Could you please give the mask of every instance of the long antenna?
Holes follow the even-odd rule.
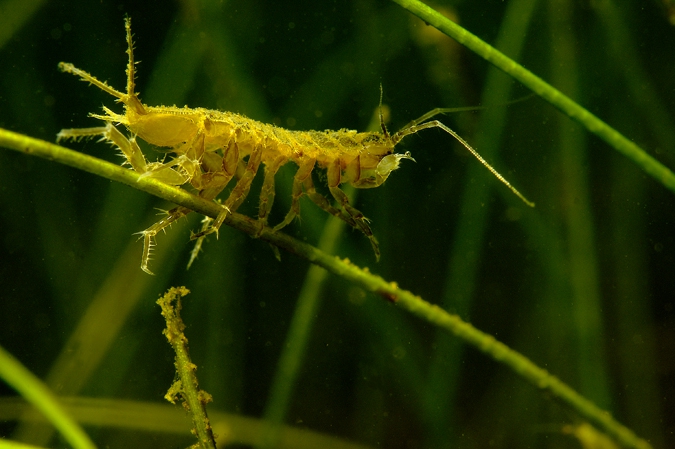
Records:
[[[535,203],[528,200],[514,187],[495,169],[472,147],[460,136],[454,131],[438,120],[437,120],[414,125],[410,127],[404,128],[392,136],[392,142],[396,145],[403,138],[408,135],[414,134],[424,129],[433,128],[439,128],[451,135],[476,157],[491,173],[505,185],[528,206],[535,207]]]

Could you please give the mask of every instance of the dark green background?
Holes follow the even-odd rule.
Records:
[[[434,107],[473,106],[491,99],[488,110],[440,117],[474,146],[537,207],[529,210],[449,136],[432,129],[404,139],[399,148],[411,151],[417,162],[405,161],[381,188],[358,192],[357,206],[370,218],[383,255],[376,264],[367,238],[346,228],[336,253],[459,315],[519,351],[613,413],[616,418],[659,447],[675,447],[675,232],[675,196],[608,146],[537,98],[503,107],[498,105],[529,93],[513,81],[490,93],[489,65],[389,1],[196,1],[176,2],[44,2],[13,31],[7,27],[0,51],[0,126],[51,142],[61,128],[98,126],[87,114],[105,106],[121,110],[106,94],[56,70],[58,61],[68,61],[123,90],[126,59],[123,17],[131,16],[138,64],[137,88],[144,103],[225,109],[293,129],[366,129],[378,103],[381,82],[394,131]],[[279,263],[268,245],[227,228],[205,244],[205,250],[190,271],[185,270],[190,251],[189,230],[199,227],[196,216],[158,236],[158,259],[150,266],[158,275],[152,279],[139,270],[141,245],[132,234],[157,221],[155,209],[172,207],[141,192],[53,163],[0,149],[0,343],[39,376],[44,378],[92,299],[113,277],[141,297],[92,376],[80,387],[79,395],[160,402],[173,378],[172,353],[161,333],[163,323],[154,301],[170,286],[184,285],[193,291],[184,304],[186,330],[202,387],[215,396],[212,408],[261,417],[308,262],[283,253]],[[286,422],[376,447],[580,447],[578,442],[560,432],[564,424],[579,424],[575,415],[532,388],[510,371],[381,300],[337,278],[329,276]],[[669,167],[675,167],[675,27],[668,22],[667,1],[483,1],[443,1],[433,5],[488,42],[526,32],[520,61],[621,132]],[[187,447],[192,437],[177,440],[150,433],[88,428],[100,447]],[[328,216],[304,200],[301,219],[286,231],[314,245]],[[291,164],[279,175],[272,224],[280,221],[290,205]],[[91,140],[65,146],[112,161],[122,161],[108,145]],[[532,3],[536,9],[514,29],[501,29],[506,11]],[[22,15],[30,2],[6,2],[2,14]],[[255,187],[241,211],[255,217],[258,193]],[[16,423],[0,423],[0,436],[11,437]],[[149,160],[161,155],[148,148]],[[1,395],[15,394],[0,385]]]

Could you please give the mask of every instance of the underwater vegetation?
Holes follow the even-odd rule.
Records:
[[[0,347],[0,368],[6,380],[10,356],[43,381],[98,447],[186,447],[196,442],[184,407],[163,400],[176,392],[175,352],[162,335],[166,324],[155,301],[172,287],[187,286],[181,313],[199,386],[214,399],[206,407],[219,447],[590,447],[591,439],[612,436],[601,444],[662,448],[675,446],[675,304],[674,183],[669,167],[675,167],[675,90],[673,86],[675,35],[668,2],[535,0],[438,1],[430,6],[533,72],[576,102],[551,105],[551,92],[525,86],[489,64],[500,59],[465,42],[469,49],[393,2],[373,0],[343,2],[185,1],[171,3],[53,2],[7,0],[0,5],[0,129],[53,143],[61,129],[101,126],[89,113],[123,109],[107,94],[57,70],[58,62],[68,61],[122,91],[126,82],[124,17],[133,18],[138,93],[144,104],[225,110],[291,130],[376,129],[380,89],[388,129],[397,130],[433,108],[479,106],[483,108],[435,117],[459,134],[537,207],[527,207],[446,132],[426,129],[402,141],[395,150],[412,155],[379,188],[347,191],[379,242],[379,263],[367,239],[302,197],[300,217],[284,229],[288,236],[268,232],[251,239],[264,170],[254,178],[249,196],[218,234],[208,236],[190,270],[190,232],[199,230],[201,217],[193,213],[157,235],[151,277],[139,269],[143,244],[135,234],[156,222],[160,213],[192,199],[121,168],[102,177],[17,151],[0,150]],[[42,447],[64,447],[64,439],[4,382],[0,386],[0,436]],[[276,195],[268,223],[281,223],[291,206],[295,165],[287,164],[276,174]],[[61,143],[77,153],[121,165],[118,151],[94,138]],[[316,190],[330,198],[326,171],[316,170]],[[148,161],[162,160],[164,152],[140,142]],[[611,413],[620,429],[592,410],[586,400]],[[201,212],[217,214],[218,204],[189,203]],[[144,191],[110,180],[124,178]],[[283,426],[262,427],[263,419]],[[558,379],[574,390],[559,389]]]

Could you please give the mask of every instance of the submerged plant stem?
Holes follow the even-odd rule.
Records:
[[[194,427],[194,431],[198,439],[198,447],[202,449],[216,449],[214,437],[206,411],[205,404],[211,401],[211,396],[204,391],[199,389],[196,374],[196,367],[190,359],[187,344],[187,339],[183,333],[185,326],[180,316],[181,305],[181,297],[188,295],[190,291],[184,287],[171,287],[164,296],[156,302],[160,306],[167,325],[164,334],[176,353],[175,364],[179,379],[173,383],[165,397],[170,402],[174,404],[177,396],[182,396],[184,408],[191,414]]]
[[[0,346],[0,378],[17,391],[36,408],[60,431],[64,438],[76,449],[94,449],[95,445],[84,431],[70,416],[63,408],[48,387],[8,352]]]
[[[356,266],[282,233],[265,228],[259,238],[299,256],[354,284],[381,296],[413,314],[449,332],[497,361],[506,365],[531,384],[548,392],[576,411],[582,418],[626,447],[645,449],[652,448],[649,444],[612,418],[609,413],[601,409],[554,376],[536,365],[526,357],[450,313],[397,286],[394,282],[388,282],[364,269]],[[193,195],[184,190],[147,178],[142,178],[136,172],[48,142],[0,129],[0,146],[63,163],[109,179],[119,181],[212,218],[217,217],[221,210],[220,205]],[[225,223],[252,236],[258,236],[259,228],[256,220],[233,212],[227,216]]]
[[[672,171],[649,155],[638,146],[590,112],[549,84],[516,62],[468,31],[418,0],[393,0],[401,6],[455,40],[520,82],[591,132],[595,134],[615,149],[629,158],[647,173],[675,193],[675,175]]]

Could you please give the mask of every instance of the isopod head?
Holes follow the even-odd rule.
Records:
[[[382,185],[387,179],[391,172],[399,168],[400,162],[403,159],[408,159],[415,161],[410,152],[406,152],[403,154],[391,154],[384,156],[374,168],[364,169],[362,166],[360,179],[351,184],[358,188],[373,188]]]

